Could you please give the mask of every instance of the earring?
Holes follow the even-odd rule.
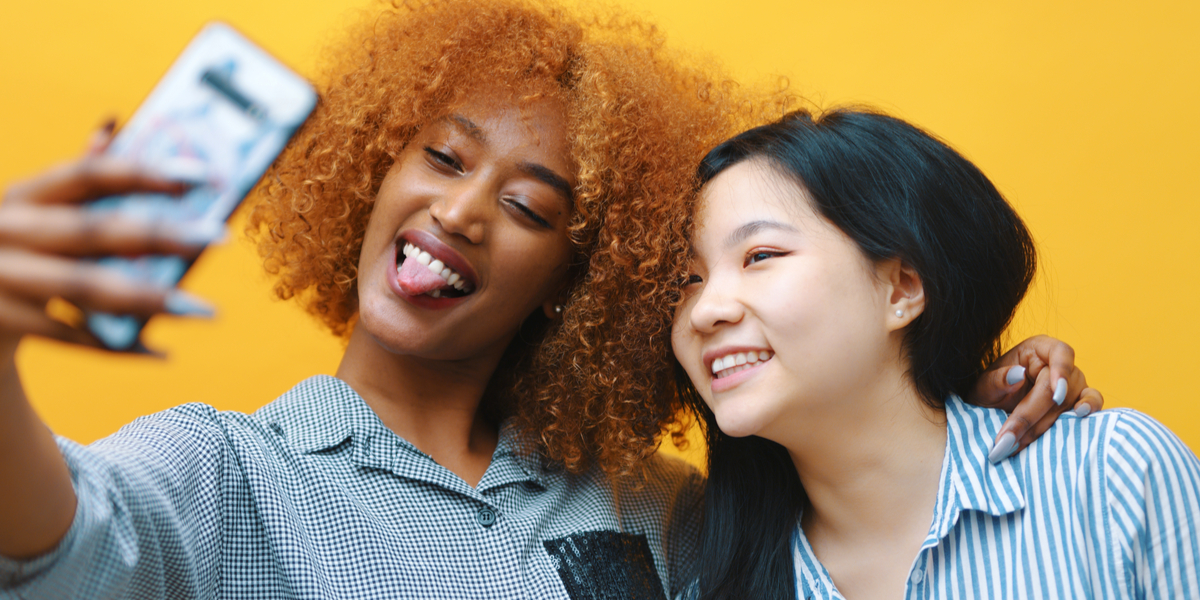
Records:
[[[898,318],[902,318],[904,315],[904,311],[902,310],[899,310],[895,311],[895,316]]]
[[[555,305],[553,309],[555,314],[560,316],[564,313],[564,309],[563,305]]]

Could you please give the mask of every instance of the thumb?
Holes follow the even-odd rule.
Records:
[[[972,390],[969,400],[972,404],[987,407],[1002,408],[1010,412],[1015,402],[1014,393],[1019,392],[1026,384],[1026,368],[1020,365],[1010,366],[1004,365],[991,368],[980,376]]]

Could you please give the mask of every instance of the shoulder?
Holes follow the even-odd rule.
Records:
[[[636,497],[658,503],[681,504],[693,504],[699,501],[703,494],[705,478],[693,465],[677,457],[656,453],[645,461],[638,472],[620,482],[622,497]]]
[[[1080,420],[1080,427],[1090,426],[1096,429],[1092,436],[1098,441],[1097,448],[1108,476],[1107,487],[1112,491],[1125,495],[1142,495],[1159,491],[1165,492],[1190,490],[1192,496],[1200,482],[1200,465],[1195,454],[1169,429],[1150,416],[1132,409],[1110,409]]]

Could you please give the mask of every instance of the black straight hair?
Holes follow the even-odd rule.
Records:
[[[937,138],[899,119],[868,110],[840,109],[816,117],[805,111],[792,112],[779,121],[743,132],[711,150],[698,168],[701,185],[737,163],[759,159],[809,193],[815,211],[853,239],[865,256],[873,260],[900,259],[920,275],[925,295],[925,309],[905,329],[903,347],[913,382],[924,401],[940,410],[949,394],[965,395],[987,365],[1000,356],[1002,334],[1031,283],[1037,267],[1033,241],[1022,220],[976,166]],[[709,476],[706,491],[697,584],[700,599],[753,598],[795,598],[796,591],[792,549],[794,533],[807,499],[791,458],[781,445],[758,437],[735,438],[725,435],[681,368],[677,368],[677,386],[683,402],[700,416],[709,447]]]

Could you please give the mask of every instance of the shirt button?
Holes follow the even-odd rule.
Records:
[[[496,513],[491,508],[485,507],[478,511],[477,518],[478,523],[484,527],[490,527],[496,522]]]
[[[910,576],[910,580],[912,584],[916,585],[921,583],[924,578],[924,570],[919,568],[913,570]]]

